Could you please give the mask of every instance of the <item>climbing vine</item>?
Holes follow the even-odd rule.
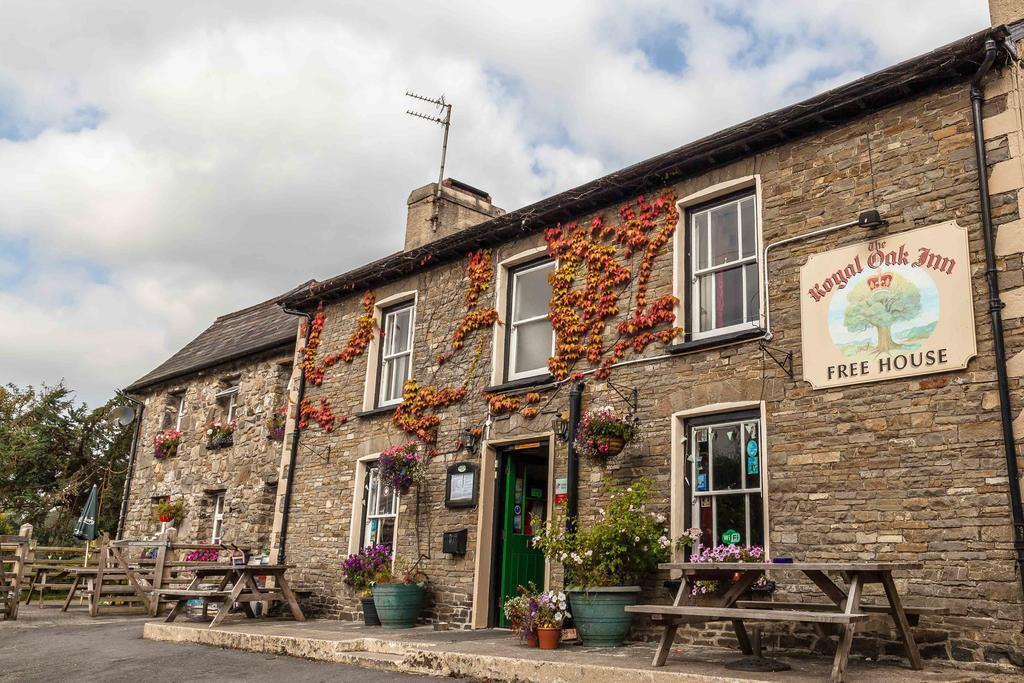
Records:
[[[555,354],[549,359],[549,371],[558,380],[569,378],[572,367],[583,358],[596,366],[595,377],[607,377],[615,363],[622,359],[628,349],[640,354],[653,341],[669,342],[681,331],[674,327],[657,329],[674,321],[675,297],[668,294],[648,302],[649,285],[655,259],[664,249],[674,232],[678,216],[672,191],[650,201],[644,195],[619,209],[620,222],[612,225],[599,216],[584,224],[570,223],[545,230],[548,253],[558,260],[558,267],[551,277],[552,293],[549,317],[556,334]],[[614,327],[619,336],[610,346],[605,338],[609,321],[621,312],[619,300],[628,283],[634,284],[634,306],[628,318]],[[619,260],[620,247],[623,260],[630,262],[637,253],[640,258],[635,277],[629,267]]]
[[[596,377],[605,378],[628,351],[640,354],[653,342],[669,343],[681,331],[673,325],[677,300],[670,294],[651,300],[649,290],[655,259],[664,252],[675,230],[678,216],[671,190],[651,200],[643,195],[619,208],[615,222],[599,216],[585,223],[560,224],[544,231],[548,253],[559,264],[550,277],[552,289],[549,316],[556,338],[555,354],[549,359],[549,371],[559,381],[582,373],[574,369],[581,360],[589,363]],[[404,384],[402,402],[396,407],[392,420],[398,428],[428,444],[435,444],[443,410],[466,399],[488,338],[480,338],[467,368],[460,368],[461,380],[457,386],[444,387],[433,381],[422,386],[414,377]],[[463,349],[474,332],[501,323],[497,309],[481,305],[481,298],[493,281],[494,267],[490,250],[479,250],[468,254],[462,319],[454,326],[447,349],[435,355],[434,375]],[[316,362],[324,320],[322,305],[317,309],[303,361],[307,382],[320,386],[326,369],[340,360],[350,363],[361,354],[379,331],[374,315],[374,295],[368,292],[363,298],[364,315],[360,316],[344,350]],[[493,416],[517,412],[528,420],[540,414],[542,395],[534,391],[520,396],[482,394]],[[316,408],[307,398],[300,408],[300,428],[314,420],[329,432],[346,418],[335,418],[325,398]],[[612,325],[626,307],[627,317]]]

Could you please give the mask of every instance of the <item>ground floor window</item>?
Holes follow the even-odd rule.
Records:
[[[686,496],[690,509],[690,526],[701,528],[701,546],[708,547],[723,545],[764,546],[766,535],[763,489],[762,426],[758,410],[699,417],[686,421],[688,475],[686,482]]]
[[[362,505],[362,529],[359,548],[371,545],[384,544],[393,550],[395,544],[399,496],[395,491],[384,486],[379,477],[379,469],[376,461],[367,465]]]
[[[214,498],[212,534],[211,544],[219,544],[223,536],[224,510],[225,504],[225,493],[214,494]]]

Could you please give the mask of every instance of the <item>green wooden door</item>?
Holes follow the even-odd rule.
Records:
[[[543,588],[544,576],[544,555],[532,546],[535,525],[532,517],[546,519],[547,466],[546,460],[534,457],[517,457],[515,453],[505,454],[504,511],[502,530],[502,545],[500,595],[502,608],[506,599],[517,594],[517,587],[532,582],[539,588]],[[499,610],[499,625],[503,627],[509,626],[503,609]]]

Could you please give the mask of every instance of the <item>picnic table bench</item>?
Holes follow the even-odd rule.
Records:
[[[921,615],[946,613],[943,608],[931,607],[904,608],[892,577],[892,571],[920,569],[922,564],[881,562],[798,562],[788,563],[685,562],[660,564],[660,568],[682,572],[682,578],[672,605],[638,605],[625,607],[627,612],[647,615],[665,627],[652,666],[664,666],[679,625],[720,620],[732,621],[741,650],[748,655],[753,652],[744,623],[748,621],[775,621],[836,624],[842,631],[829,680],[838,683],[843,680],[854,635],[856,624],[869,618],[872,613],[888,614],[893,619],[912,669],[921,669],[923,664],[910,627],[912,616],[915,626]],[[831,602],[766,602],[739,599],[767,571],[801,571]],[[706,606],[687,604],[691,582],[699,580],[734,581],[723,595],[714,597],[716,604]],[[882,584],[888,605],[876,605],[862,602],[862,587],[872,583]],[[830,578],[828,573],[839,574],[847,585],[845,589]]]
[[[165,622],[173,622],[185,609],[189,601],[195,599],[203,599],[204,611],[209,602],[218,603],[219,609],[208,628],[212,628],[220,624],[227,615],[229,605],[240,603],[246,616],[254,619],[256,615],[251,606],[252,602],[283,603],[288,606],[294,619],[301,622],[306,620],[285,576],[286,571],[296,565],[212,565],[192,568],[194,576],[187,588],[158,588],[153,591],[160,598],[176,601],[175,605],[166,618]],[[202,589],[202,582],[212,578],[220,579],[216,589]],[[260,586],[257,577],[273,578],[273,586]],[[231,588],[226,588],[230,582]]]

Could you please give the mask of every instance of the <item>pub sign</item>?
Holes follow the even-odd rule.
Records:
[[[878,238],[811,256],[800,271],[803,369],[804,379],[816,388],[850,385],[962,369],[977,354],[967,230],[950,221]]]

